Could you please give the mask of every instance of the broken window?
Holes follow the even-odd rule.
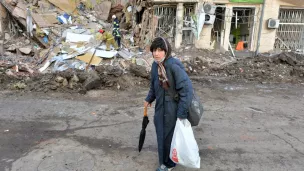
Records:
[[[194,5],[185,5],[184,8],[184,19],[183,30],[182,39],[183,44],[187,45],[195,43],[194,42],[194,37],[191,26],[191,17],[195,14],[194,9]]]
[[[233,14],[232,18],[230,36],[229,40],[231,44],[236,50],[241,51],[246,50],[244,51],[251,50],[252,50],[251,45],[251,43],[253,39],[254,21],[255,13],[254,14],[255,8],[234,7],[233,10]]]
[[[215,13],[216,17],[213,28],[212,33],[212,40],[215,40],[216,43],[215,46],[216,49],[220,49],[220,47],[223,43],[224,30],[225,18],[225,12],[226,8],[224,7],[219,7],[217,8]]]
[[[165,37],[172,43],[174,42],[175,33],[176,23],[176,6],[172,5],[162,5],[158,6],[154,6],[154,14],[158,19],[158,24],[156,30],[155,36],[158,37],[160,36]]]

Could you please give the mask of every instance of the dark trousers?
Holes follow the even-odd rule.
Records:
[[[115,37],[115,40],[118,46],[119,49],[121,46],[121,37]]]
[[[171,144],[174,132],[174,128],[165,139],[164,150],[164,165],[169,168],[175,167],[176,165],[170,158],[170,154]]]

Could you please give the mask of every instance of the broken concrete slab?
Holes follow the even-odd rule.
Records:
[[[99,86],[100,86],[101,83],[100,78],[97,72],[93,70],[91,70],[89,71],[89,75],[88,77],[84,83],[84,87],[86,90],[90,90]]]
[[[6,33],[5,34],[5,40],[9,40],[10,38],[10,34]]]
[[[123,49],[119,51],[118,54],[118,55],[127,60],[129,60],[133,57],[131,56],[134,56],[132,53],[124,49]]]
[[[68,86],[68,82],[66,78],[64,78],[62,83],[63,87],[67,87]]]
[[[57,76],[55,79],[56,82],[61,83],[64,81],[64,78],[60,76]]]
[[[134,64],[131,64],[130,67],[130,72],[137,76],[149,79],[150,77],[150,73],[146,71],[146,67]]]
[[[109,13],[111,9],[111,6],[112,2],[110,1],[105,1],[95,6],[94,9],[97,13],[98,14],[98,18],[102,20],[107,20],[109,16]]]
[[[23,54],[27,54],[27,55],[31,53],[32,49],[27,47],[22,47],[24,48],[19,48],[19,51],[23,53]]]

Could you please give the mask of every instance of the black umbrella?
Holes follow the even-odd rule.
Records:
[[[145,138],[146,132],[146,130],[145,130],[149,122],[149,120],[147,114],[147,107],[145,107],[144,110],[144,115],[142,125],[142,129],[140,133],[139,142],[138,148],[139,152],[140,152],[143,146]]]

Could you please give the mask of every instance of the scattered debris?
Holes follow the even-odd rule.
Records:
[[[27,55],[31,53],[32,49],[31,48],[27,48],[25,47],[23,48],[19,48],[19,52],[20,51],[25,54],[27,54]]]
[[[260,56],[251,58],[247,58],[239,59],[236,61],[227,64],[217,68],[210,68],[208,72],[209,75],[226,76],[233,77],[239,79],[244,79],[252,81],[267,82],[281,82],[288,83],[286,82],[297,83],[304,83],[304,56],[299,54],[291,53],[281,53],[281,54],[270,56]]]
[[[150,72],[153,61],[149,48],[150,43],[155,37],[160,18],[155,15],[152,7],[152,3],[148,0],[140,0],[128,3],[124,6],[114,4],[110,1],[81,1],[64,0],[30,1],[20,0],[18,1],[0,1],[0,5],[7,9],[7,24],[3,38],[0,43],[3,47],[0,63],[0,83],[1,87],[33,91],[47,91],[51,90],[84,92],[91,89],[104,87],[122,90],[129,88],[135,88],[137,84],[141,86],[149,84]],[[191,46],[186,46],[179,49],[174,49],[173,56],[180,59],[184,63],[186,71],[191,75],[228,77],[262,81],[303,82],[304,74],[303,56],[296,54],[287,53],[271,56],[262,56],[251,58],[237,59],[225,54],[220,54],[207,50],[198,50]],[[119,21],[122,37],[120,50],[116,51],[113,47],[107,52],[105,43],[101,43],[102,34],[97,31],[102,29],[112,33],[112,15],[116,16]],[[173,35],[168,31],[161,31],[161,36],[167,37],[171,43]],[[133,21],[135,14],[139,15],[140,21]]]

